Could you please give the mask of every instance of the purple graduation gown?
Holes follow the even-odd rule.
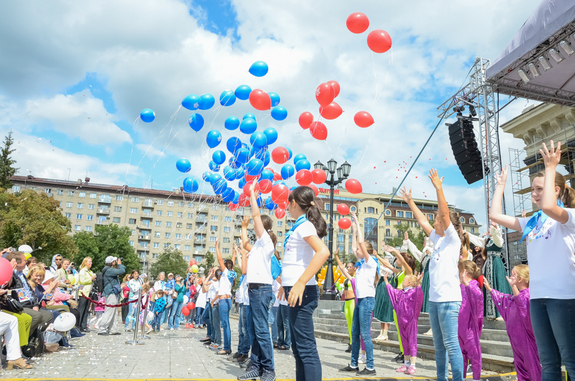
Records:
[[[519,292],[518,296],[507,295],[495,290],[491,290],[491,295],[496,307],[506,324],[507,331],[513,352],[518,381],[539,381],[542,377],[542,373],[535,339],[530,316],[530,296],[529,289],[527,288]]]
[[[471,366],[474,380],[480,379],[482,367],[482,362],[480,338],[483,325],[484,297],[477,281],[472,279],[467,287],[461,284],[462,302],[459,314],[458,327],[458,334],[459,342],[463,357],[464,371],[464,377],[466,377],[466,373],[468,362]]]
[[[420,286],[406,290],[398,290],[387,284],[388,293],[394,309],[397,315],[397,319],[405,356],[417,356],[417,338],[418,330],[417,326],[420,313],[422,308],[424,296]]]

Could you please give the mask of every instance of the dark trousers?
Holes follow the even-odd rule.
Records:
[[[87,324],[89,315],[90,305],[90,301],[80,296],[79,300],[78,309],[80,315],[80,319],[77,325],[81,330],[87,330]]]
[[[272,285],[263,285],[258,288],[250,288],[248,292],[251,315],[250,322],[253,328],[254,338],[252,345],[252,353],[251,357],[252,365],[261,370],[274,371],[274,366],[273,349],[268,321],[269,315],[270,304],[273,299]]]
[[[129,313],[129,305],[125,305],[121,307],[121,311],[122,321],[123,325],[126,321],[126,319]],[[127,299],[123,301],[123,302],[127,301]]]
[[[289,307],[289,324],[292,342],[292,349],[296,362],[296,381],[322,381],[322,370],[315,339],[313,322],[312,318],[313,312],[318,306],[319,290],[317,286],[306,286],[303,295],[303,299],[300,305]],[[288,298],[292,287],[283,287]]]
[[[203,315],[204,308],[198,307],[196,307],[195,310],[195,319],[193,319],[194,324],[197,326],[204,324],[203,318],[202,314]]]
[[[284,346],[288,348],[291,346],[291,335],[289,325],[289,306],[280,304],[278,313],[277,317],[278,335],[278,346]]]
[[[206,325],[207,329],[207,337],[209,337],[213,342],[213,337],[212,316],[212,310],[209,300],[206,304],[206,306],[202,315],[202,319]]]

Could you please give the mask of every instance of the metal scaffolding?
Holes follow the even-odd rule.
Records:
[[[525,168],[522,157],[524,154],[524,150],[519,149],[509,148],[509,174],[512,186],[514,212],[514,216],[520,217],[524,211],[531,213],[532,205],[530,195],[530,185],[529,172],[524,170]]]

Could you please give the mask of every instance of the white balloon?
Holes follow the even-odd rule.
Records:
[[[183,305],[186,305],[187,304],[189,299],[187,295],[184,295],[183,300]]]
[[[152,322],[154,320],[155,316],[154,317],[154,312],[150,311],[149,311],[147,315],[147,319],[146,317],[147,322]]]
[[[74,327],[76,323],[76,319],[74,315],[73,314],[68,312],[64,312],[57,317],[54,322],[53,325],[54,330],[61,332],[66,332],[70,330]]]
[[[21,245],[20,247],[19,245],[18,251],[25,253],[32,253],[33,251],[33,249],[28,245]]]

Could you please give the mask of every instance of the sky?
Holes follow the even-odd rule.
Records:
[[[325,163],[332,157],[340,164],[347,160],[352,166],[350,177],[361,181],[364,192],[390,193],[400,182],[437,123],[437,107],[467,83],[466,75],[477,56],[495,60],[539,3],[535,0],[484,1],[480,4],[463,0],[363,1],[294,0],[289,2],[254,0],[125,0],[82,3],[67,1],[0,2],[0,85],[0,134],[14,133],[18,174],[74,181],[89,176],[92,182],[170,190],[181,186],[184,178],[190,176],[200,181],[215,150],[221,149],[229,156],[224,144],[232,135],[249,142],[249,135],[224,129],[224,119],[233,115],[241,119],[246,112],[255,113],[259,131],[272,126],[280,135],[274,146],[290,147],[294,154],[304,154],[312,165],[319,160]],[[446,126],[440,126],[404,184],[413,190],[414,197],[435,199],[435,193],[426,173],[434,166],[444,178],[444,192],[449,203],[476,214],[478,222],[486,226],[482,182],[468,186],[453,158]],[[336,100],[345,112],[335,120],[325,121],[329,138],[319,142],[297,124],[300,113],[307,111],[320,118],[315,93],[317,85],[335,79],[342,89]],[[269,111],[257,111],[246,101],[237,100],[233,106],[221,107],[217,101],[221,92],[243,85],[278,93],[289,115],[283,122],[272,119]],[[181,100],[188,95],[211,93],[216,99],[216,107],[202,112],[206,125],[197,133],[189,127],[188,118],[193,112],[181,107]],[[373,53],[366,44],[368,33],[379,28],[390,33],[394,46],[384,54]],[[345,26],[348,15],[361,11],[371,20],[367,32],[353,35]],[[500,123],[512,119],[533,102],[519,99],[501,111]],[[508,147],[523,148],[523,142],[501,132],[503,163],[509,162]],[[352,119],[357,111],[368,111],[376,121],[371,127],[359,128]],[[247,71],[254,61],[266,61],[270,70],[264,77],[255,77]],[[206,144],[206,133],[216,129],[223,134],[223,144],[211,150]],[[183,157],[191,161],[193,169],[185,175],[176,171],[175,162]],[[152,108],[157,118],[150,124],[139,119],[140,110]],[[279,172],[281,165],[271,165]]]

